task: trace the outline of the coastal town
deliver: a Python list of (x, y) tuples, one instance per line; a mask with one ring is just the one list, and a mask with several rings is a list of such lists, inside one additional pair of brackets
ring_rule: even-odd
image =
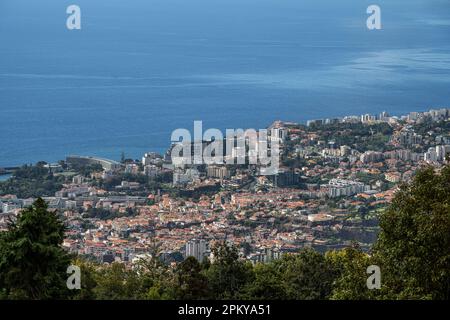
[[(149, 151), (140, 159), (127, 159), (124, 154), (120, 161), (88, 156), (71, 155), (56, 163), (41, 162), (11, 170), (12, 177), (0, 183), (0, 230), (6, 230), (9, 222), (38, 197), (42, 197), (51, 209), (61, 215), (67, 227), (64, 246), (69, 251), (101, 263), (122, 262), (129, 265), (141, 258), (157, 254), (168, 264), (182, 261), (190, 255), (200, 261), (211, 255), (210, 248), (215, 241), (227, 241), (237, 246), (242, 257), (254, 263), (270, 261), (287, 252), (295, 252), (307, 246), (322, 251), (357, 245), (368, 251), (378, 235), (378, 217), (390, 203), (399, 185), (410, 181), (419, 167), (430, 165), (438, 168), (449, 161), (450, 145), (450, 108), (436, 108), (425, 112), (414, 112), (400, 116), (391, 116), (386, 112), (376, 115), (347, 116), (340, 118), (311, 120), (304, 124), (276, 120), (267, 128), (271, 139), (279, 144), (280, 166), (274, 174), (263, 174), (258, 164), (194, 164), (175, 166), (171, 155), (172, 145), (164, 155)], [(0, 173), (6, 173), (9, 169), (0, 167)]]

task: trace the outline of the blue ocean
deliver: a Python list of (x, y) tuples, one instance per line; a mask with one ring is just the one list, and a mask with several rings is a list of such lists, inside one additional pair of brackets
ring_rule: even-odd
[[(397, 114), (450, 106), (450, 1), (444, 0), (318, 0), (43, 0), (37, 1), (0, 0), (0, 167), (63, 159), (69, 154), (92, 155), (119, 159), (122, 151), (129, 158), (138, 158), (148, 151), (162, 152), (169, 146), (171, 132), (178, 127), (192, 130), (194, 120), (202, 120), (204, 128), (264, 128), (274, 120), (305, 121), (309, 119), (386, 111)], [(370, 30), (366, 27), (367, 7), (376, 3), (381, 9), (382, 30)], [(81, 30), (66, 29), (67, 6), (77, 4), (81, 10)]]

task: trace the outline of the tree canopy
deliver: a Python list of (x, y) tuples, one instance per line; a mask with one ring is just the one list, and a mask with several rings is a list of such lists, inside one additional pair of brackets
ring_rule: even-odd
[(69, 291), (66, 286), (67, 271), (71, 258), (61, 246), (64, 238), (64, 226), (56, 214), (48, 211), (45, 201), (39, 198), (32, 206), (26, 209), (18, 216), (17, 221), (11, 223), (8, 231), (0, 233), (0, 286), (3, 297), (17, 299), (58, 299), (68, 297)]

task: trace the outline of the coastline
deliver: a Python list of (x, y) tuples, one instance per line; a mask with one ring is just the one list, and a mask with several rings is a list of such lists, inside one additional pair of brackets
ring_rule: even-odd
[[(102, 158), (115, 161), (119, 161), (119, 156), (122, 150), (124, 151), (128, 158), (135, 159), (139, 159), (147, 152), (155, 152), (163, 155), (170, 147), (170, 143), (165, 149), (158, 147), (150, 147), (142, 150), (141, 154), (135, 152), (128, 154), (125, 147), (125, 150), (117, 149), (117, 156), (112, 158), (110, 153), (92, 153), (86, 154), (86, 156)], [(271, 124), (267, 125), (266, 128), (270, 127), (274, 122), (293, 123), (300, 125), (308, 126), (308, 123), (320, 121), (324, 123), (330, 123), (335, 120), (341, 121), (345, 119), (354, 119), (369, 115), (371, 116), (376, 114), (364, 114), (356, 115), (345, 114), (337, 116), (333, 116), (322, 118), (319, 117), (303, 121), (281, 120), (273, 120)], [(28, 160), (19, 165), (0, 165), (0, 169), (4, 169), (11, 173), (16, 169), (24, 165), (31, 165), (41, 161), (49, 163), (54, 163), (63, 159), (56, 157), (52, 159), (42, 159)], [(445, 106), (437, 106), (430, 108), (421, 108), (420, 111), (415, 110), (411, 111), (407, 114), (395, 113), (389, 113), (392, 118), (402, 119), (407, 117), (411, 114), (416, 114), (425, 113), (431, 110), (436, 110), (446, 108)], [(137, 149), (137, 147), (129, 147), (132, 149)], [(80, 154), (80, 152), (72, 152), (72, 153)], [(242, 129), (247, 129), (252, 127), (248, 127)], [(189, 126), (187, 130), (191, 131)], [(69, 153), (69, 150), (66, 154), (66, 157)], [(0, 171), (0, 177), (2, 174)]]

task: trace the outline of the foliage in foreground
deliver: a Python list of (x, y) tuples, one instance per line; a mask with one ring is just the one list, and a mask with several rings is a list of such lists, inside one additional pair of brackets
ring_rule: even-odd
[[(162, 263), (155, 251), (151, 258), (142, 260), (131, 269), (122, 264), (100, 265), (77, 258), (70, 261), (70, 257), (61, 247), (64, 235), (64, 227), (55, 214), (48, 211), (44, 200), (38, 199), (31, 208), (24, 211), (8, 231), (0, 234), (0, 298), (9, 299), (352, 299), (449, 299), (450, 293), (450, 165), (436, 173), (432, 167), (420, 171), (412, 184), (401, 186), (391, 206), (380, 218), (381, 233), (370, 255), (355, 247), (323, 254), (307, 247), (296, 254), (288, 254), (270, 263), (253, 265), (239, 258), (238, 248), (222, 243), (213, 248), (214, 260), (199, 262), (191, 256), (177, 266), (168, 266)], [(82, 289), (70, 291), (65, 287), (66, 267), (72, 263), (80, 266)], [(382, 274), (381, 290), (370, 290), (366, 288), (367, 267), (374, 264), (380, 266)]]

